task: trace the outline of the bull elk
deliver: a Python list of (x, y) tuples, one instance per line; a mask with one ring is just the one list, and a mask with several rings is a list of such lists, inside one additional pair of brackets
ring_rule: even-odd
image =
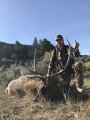
[[(58, 90), (57, 81), (52, 78), (56, 77), (58, 75), (62, 74), (67, 68), (70, 62), (71, 56), (71, 47), (69, 42), (68, 40), (69, 48), (69, 53), (68, 58), (66, 64), (63, 69), (59, 71), (54, 74), (53, 74), (50, 76), (33, 75), (20, 76), (22, 77), (19, 78), (10, 82), (8, 85), (7, 90), (6, 88), (6, 92), (10, 95), (17, 93), (17, 92), (25, 94), (23, 93), (27, 93), (28, 90), (30, 90), (30, 91), (34, 89), (37, 89), (37, 94), (35, 99), (36, 101), (39, 97), (40, 99), (40, 96), (43, 90), (45, 94), (46, 92), (47, 94), (47, 90), (49, 94), (50, 91), (48, 91), (48, 88), (51, 88), (49, 87), (53, 88), (57, 89), (58, 92)], [(65, 83), (64, 82), (65, 81), (63, 81), (59, 82), (60, 86), (63, 82), (64, 84), (68, 84), (65, 82)], [(52, 88), (51, 91), (52, 93)], [(53, 90), (54, 93), (54, 89)]]

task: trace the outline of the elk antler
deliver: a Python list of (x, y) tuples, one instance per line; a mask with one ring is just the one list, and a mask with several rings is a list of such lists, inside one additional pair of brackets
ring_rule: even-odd
[(63, 69), (57, 72), (56, 73), (49, 76), (45, 76), (37, 75), (27, 75), (27, 77), (32, 78), (38, 78), (42, 79), (43, 83), (47, 78), (51, 78), (56, 76), (64, 72), (67, 68), (70, 62), (71, 58), (71, 46), (68, 40), (67, 39), (69, 46), (69, 50), (68, 54), (69, 54), (66, 64)]
[(47, 78), (52, 77), (54, 77), (64, 72), (67, 68), (70, 62), (71, 58), (71, 46), (68, 40), (67, 39), (69, 47), (69, 51), (68, 54), (69, 54), (66, 64), (63, 69), (59, 71), (54, 74), (50, 75), (52, 76), (47, 76)]

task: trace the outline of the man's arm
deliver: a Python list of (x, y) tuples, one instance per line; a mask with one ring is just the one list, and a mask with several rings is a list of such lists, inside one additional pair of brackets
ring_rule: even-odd
[[(80, 56), (79, 45), (78, 41), (77, 43), (75, 39), (74, 46), (73, 48), (71, 45), (71, 53), (72, 57), (77, 58)], [(67, 46), (66, 44), (67, 48), (68, 50), (69, 48), (68, 44)]]
[(73, 56), (75, 57), (79, 57), (80, 55), (79, 47), (79, 43), (77, 41), (76, 43), (76, 39), (74, 43), (74, 47)]

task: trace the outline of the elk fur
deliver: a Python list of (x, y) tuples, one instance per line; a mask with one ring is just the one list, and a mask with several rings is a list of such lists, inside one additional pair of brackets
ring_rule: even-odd
[(38, 76), (34, 75), (29, 76), (31, 75), (27, 76), (22, 76), (17, 79), (11, 81), (8, 85), (6, 89), (6, 93), (9, 95), (13, 95), (17, 94), (22, 95), (26, 94), (32, 91), (33, 92), (37, 91), (39, 88), (40, 87), (44, 84), (43, 83), (41, 79), (42, 78), (38, 78), (36, 77)]

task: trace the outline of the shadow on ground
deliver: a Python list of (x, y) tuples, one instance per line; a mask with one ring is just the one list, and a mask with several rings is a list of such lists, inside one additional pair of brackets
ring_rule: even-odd
[(81, 101), (85, 101), (89, 99), (90, 97), (90, 88), (86, 89), (81, 93), (77, 91), (75, 86), (73, 85), (68, 87), (70, 88), (69, 89), (66, 87), (62, 88), (64, 87), (60, 88), (61, 87), (52, 88), (42, 88), (41, 93), (42, 91), (42, 94), (45, 98), (47, 100), (51, 100), (53, 102), (61, 101), (64, 102), (68, 100), (75, 101), (73, 102)]

